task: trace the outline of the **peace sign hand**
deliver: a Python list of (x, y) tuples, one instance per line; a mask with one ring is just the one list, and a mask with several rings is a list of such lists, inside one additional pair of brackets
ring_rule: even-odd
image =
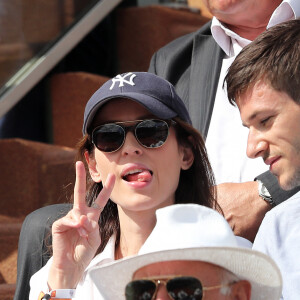
[(53, 289), (75, 288), (83, 274), (84, 271), (93, 258), (101, 242), (98, 222), (100, 215), (108, 200), (112, 191), (115, 181), (115, 176), (111, 174), (108, 176), (102, 190), (99, 194), (92, 207), (88, 207), (85, 200), (86, 194), (86, 174), (83, 162), (79, 161), (76, 164), (76, 178), (74, 190), (74, 205), (72, 210), (64, 217), (54, 222), (52, 227), (53, 249), (53, 260), (50, 271), (48, 281), (49, 286)]

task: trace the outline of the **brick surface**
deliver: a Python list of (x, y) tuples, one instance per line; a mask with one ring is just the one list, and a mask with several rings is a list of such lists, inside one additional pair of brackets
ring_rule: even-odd
[(0, 300), (12, 300), (14, 295), (15, 289), (15, 284), (0, 284)]
[(84, 110), (86, 103), (94, 92), (105, 82), (110, 78), (107, 77), (81, 72), (71, 72), (67, 73), (57, 74), (51, 78), (51, 94), (52, 112), (53, 138), (54, 144), (63, 146), (74, 147), (82, 136), (82, 129)]
[(210, 19), (198, 13), (194, 13), (188, 10), (179, 10), (167, 7), (152, 5), (154, 6), (122, 8), (118, 10), (117, 19), (117, 40), (119, 64), (119, 72), (138, 71), (147, 71), (149, 66), (150, 60), (155, 51), (176, 38), (183, 35), (197, 30)]
[(1, 214), (13, 217), (20, 217), (24, 216), (38, 208), (50, 204), (66, 202), (72, 190), (71, 186), (73, 185), (75, 176), (74, 165), (74, 161), (75, 153), (74, 149), (24, 140), (20, 139), (4, 139), (0, 141), (0, 178), (1, 182), (0, 189), (0, 210)]

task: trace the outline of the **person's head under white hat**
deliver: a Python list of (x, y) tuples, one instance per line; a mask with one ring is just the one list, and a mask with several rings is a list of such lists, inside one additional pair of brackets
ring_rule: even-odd
[(157, 223), (153, 231), (141, 249), (138, 255), (121, 260), (96, 269), (90, 272), (90, 276), (106, 299), (125, 299), (129, 300), (148, 299), (192, 299), (196, 300), (207, 299), (219, 300), (224, 299), (245, 300), (264, 299), (271, 300), (280, 298), (282, 285), (280, 272), (275, 263), (267, 256), (259, 252), (244, 248), (238, 247), (236, 239), (226, 221), (220, 214), (213, 210), (199, 205), (189, 204), (179, 204), (157, 210)]
[(163, 261), (147, 265), (136, 270), (132, 277), (132, 281), (127, 284), (125, 291), (126, 299), (131, 300), (136, 299), (157, 299), (161, 300), (172, 299), (223, 299), (248, 300), (251, 296), (251, 284), (246, 280), (241, 280), (231, 272), (223, 268), (213, 264), (195, 260), (174, 260), (170, 261)]

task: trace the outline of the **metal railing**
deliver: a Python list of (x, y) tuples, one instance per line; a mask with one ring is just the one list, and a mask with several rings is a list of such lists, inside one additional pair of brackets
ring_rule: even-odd
[[(69, 6), (63, 20), (56, 20), (55, 25), (59, 23), (60, 29), (55, 35), (49, 26), (47, 17), (51, 18), (51, 10), (48, 17), (46, 12), (44, 12), (45, 16), (37, 15), (35, 10), (32, 10), (32, 16), (30, 16), (30, 9), (23, 4), (19, 9), (22, 11), (15, 17), (7, 15), (11, 11), (15, 12), (17, 7), (10, 8), (1, 7), (9, 4), (17, 6), (21, 2), (12, 0), (8, 1), (5, 0), (0, 3), (0, 28), (2, 24), (9, 28), (8, 19), (14, 24), (13, 31), (9, 36), (5, 28), (0, 31), (0, 67), (2, 78), (0, 81), (0, 118), (7, 112), (33, 87), (70, 51), (80, 42), (83, 37), (88, 33), (116, 7), (123, 0), (86, 0), (84, 5), (77, 11), (71, 11)], [(14, 49), (15, 53), (15, 57), (7, 57), (11, 60), (16, 59), (13, 63), (12, 69), (4, 69), (8, 66), (4, 56), (10, 49)], [(57, 0), (57, 15), (61, 14), (60, 10), (66, 8), (62, 3), (65, 5), (69, 4), (74, 0)], [(36, 27), (36, 32), (41, 32), (39, 38), (44, 41), (39, 43), (36, 38), (30, 38), (30, 28)], [(31, 2), (31, 5), (45, 3), (49, 5), (49, 3), (54, 4), (54, 0), (30, 0), (22, 2)], [(21, 54), (25, 52), (28, 53), (28, 60), (24, 59)], [(51, 37), (49, 40), (43, 35), (43, 30)], [(41, 29), (37, 26), (46, 26)], [(32, 23), (36, 20), (38, 24)], [(7, 42), (8, 47), (5, 44), (5, 39)], [(21, 40), (17, 40), (20, 36)], [(54, 9), (54, 16), (56, 16)]]

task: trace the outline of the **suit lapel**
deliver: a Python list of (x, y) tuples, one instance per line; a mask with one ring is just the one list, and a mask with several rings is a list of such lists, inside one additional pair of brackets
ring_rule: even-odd
[(189, 105), (189, 110), (193, 124), (203, 135), (206, 138), (210, 122), (216, 94), (224, 53), (220, 47), (217, 44), (211, 35), (197, 35), (194, 40), (193, 51), (191, 66), (190, 82)]

